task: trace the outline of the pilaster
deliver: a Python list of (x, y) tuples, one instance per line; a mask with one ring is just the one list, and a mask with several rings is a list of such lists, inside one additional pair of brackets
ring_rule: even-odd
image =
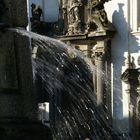
[(103, 77), (104, 75), (104, 70), (105, 54), (105, 45), (104, 41), (98, 41), (94, 52), (93, 52), (95, 55), (96, 66), (97, 68), (96, 72), (97, 82), (96, 80), (97, 84), (96, 82), (97, 86), (97, 105), (99, 106), (103, 105), (103, 96), (104, 86), (104, 82), (105, 82)]

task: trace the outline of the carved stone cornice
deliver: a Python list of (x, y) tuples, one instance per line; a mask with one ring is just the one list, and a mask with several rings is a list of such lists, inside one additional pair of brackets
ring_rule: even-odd
[(122, 75), (121, 76), (121, 80), (127, 84), (133, 85), (133, 86), (137, 87), (139, 82), (138, 80), (139, 74), (138, 70), (136, 69), (126, 69)]

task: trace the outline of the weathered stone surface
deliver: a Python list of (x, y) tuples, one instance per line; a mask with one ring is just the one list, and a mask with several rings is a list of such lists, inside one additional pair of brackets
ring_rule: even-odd
[(22, 116), (18, 116), (18, 112), (17, 112), (19, 105), (18, 107), (17, 101), (18, 101), (20, 97), (19, 98), (18, 90), (15, 90), (11, 88), (12, 89), (4, 88), (5, 89), (1, 88), (0, 91), (0, 112), (1, 110), (0, 116), (0, 120), (6, 118), (12, 118), (17, 117), (15, 118), (20, 117)]
[[(29, 119), (34, 120), (37, 118), (37, 106), (36, 97), (33, 93), (32, 88), (33, 90), (32, 80), (33, 82), (32, 76), (31, 55), (30, 56), (29, 42), (27, 38), (17, 35), (13, 35), (13, 33), (6, 32), (2, 37), (1, 35), (0, 48), (0, 53), (1, 51), (0, 60), (0, 89), (0, 111), (1, 109), (0, 117), (14, 117), (25, 118)], [(8, 43), (7, 41), (8, 38)]]
[(24, 27), (22, 26), (26, 27), (28, 22), (27, 17), (27, 1), (25, 0), (12, 0), (12, 6), (11, 4), (12, 14), (12, 22), (14, 26), (21, 26)]
[[(48, 128), (42, 125), (37, 119), (38, 115), (37, 114), (37, 106), (38, 108), (37, 99), (37, 95), (33, 91), (33, 83), (32, 68), (31, 57), (28, 38), (18, 35), (14, 33), (7, 32), (3, 33), (0, 32), (0, 78), (0, 115), (0, 140), (32, 140), (30, 139), (38, 140), (42, 139), (43, 140), (47, 140), (45, 139), (51, 140), (51, 135)], [(12, 27), (18, 27), (16, 26), (27, 27), (27, 13), (26, 0), (4, 0), (6, 7), (3, 18), (1, 22), (7, 23)]]
[(19, 98), (19, 96), (15, 94), (9, 94), (7, 95), (6, 93), (2, 93), (1, 91), (0, 96), (0, 112), (1, 110), (0, 116), (0, 120), (6, 118), (11, 118), (9, 117), (13, 118), (18, 116), (17, 112), (17, 108), (18, 106), (17, 102)]
[(6, 6), (5, 17), (4, 22), (6, 22), (12, 26), (15, 26), (26, 27), (28, 22), (27, 17), (27, 7), (26, 0), (16, 0), (8, 1), (10, 0), (6, 0), (4, 1)]
[[(17, 82), (16, 65), (15, 52), (14, 48), (13, 33), (7, 33), (9, 32), (2, 34), (0, 38), (0, 53), (3, 55), (0, 55), (0, 78), (1, 76), (0, 81), (0, 87), (3, 88), (17, 88), (18, 82)], [(7, 44), (7, 40), (8, 38), (8, 42)]]
[(21, 120), (17, 123), (11, 122), (6, 121), (8, 122), (0, 122), (0, 139), (3, 140), (32, 140), (30, 139), (37, 140), (52, 140), (52, 136), (50, 131), (48, 127), (41, 125), (40, 124), (40, 123), (31, 122), (25, 121), (22, 120), (22, 123)]
[(18, 85), (17, 77), (16, 64), (15, 51), (14, 46), (13, 33), (9, 33), (7, 32), (0, 35), (0, 54), (1, 52), (0, 59), (0, 95), (0, 109), (1, 113), (0, 114), (0, 118), (14, 117), (17, 116), (17, 107), (18, 95), (16, 96)]
[[(31, 57), (29, 45), (29, 41), (28, 38), (21, 36), (20, 36), (16, 34), (14, 37), (15, 42), (16, 42), (15, 46), (17, 55), (17, 62), (18, 66), (17, 66), (19, 78), (18, 77), (19, 83), (19, 88), (21, 96), (20, 100), (19, 101), (19, 110), (18, 110), (21, 115), (32, 120), (37, 118), (37, 106), (36, 97), (32, 90), (33, 88), (32, 70)], [(22, 111), (21, 109), (22, 107)]]

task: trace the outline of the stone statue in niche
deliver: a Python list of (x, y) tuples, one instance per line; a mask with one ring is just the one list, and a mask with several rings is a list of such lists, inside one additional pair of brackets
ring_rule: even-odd
[(81, 1), (82, 0), (71, 0), (73, 1), (69, 1), (68, 4), (67, 10), (68, 22), (68, 33), (66, 34), (70, 35), (74, 34), (78, 34), (82, 33), (81, 24), (82, 20), (81, 22), (81, 18), (80, 7), (84, 6), (83, 5)]
[(72, 23), (76, 22), (80, 22), (80, 17), (79, 8), (82, 4), (81, 1), (76, 0), (78, 1), (74, 0), (72, 0), (71, 5), (69, 11), (69, 22)]
[(110, 0), (91, 0), (88, 5), (89, 5), (88, 7), (90, 15), (89, 13), (89, 15), (87, 29), (89, 31), (102, 31), (107, 27), (108, 23), (107, 15), (105, 10), (104, 7), (104, 3)]

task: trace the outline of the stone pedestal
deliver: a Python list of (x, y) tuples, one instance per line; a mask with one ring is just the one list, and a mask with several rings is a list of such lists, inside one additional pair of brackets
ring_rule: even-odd
[[(31, 54), (29, 46), (29, 42), (28, 38), (16, 34), (14, 33), (6, 32), (1, 34), (0, 41), (0, 50), (1, 54), (0, 59), (0, 87), (0, 111), (1, 109), (0, 118), (0, 140), (32, 140), (30, 139), (38, 140), (43, 139), (41, 140), (46, 140), (50, 135), (51, 137), (50, 131), (47, 127), (42, 125), (41, 122), (38, 122), (38, 106), (37, 97), (38, 95), (33, 92), (33, 82), (32, 69)], [(3, 0), (5, 4), (5, 11), (3, 14), (3, 18), (1, 22), (7, 23), (12, 27), (19, 27), (26, 28), (27, 24), (27, 9), (25, 0), (15, 0), (11, 1), (7, 0)]]

